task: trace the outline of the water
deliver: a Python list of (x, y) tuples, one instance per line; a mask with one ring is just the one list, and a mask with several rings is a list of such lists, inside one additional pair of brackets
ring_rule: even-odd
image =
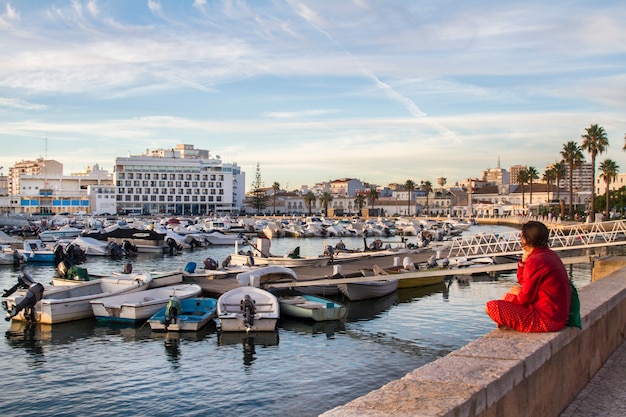
[[(22, 326), (0, 320), (0, 333), (6, 335), (0, 343), (0, 360), (3, 365), (3, 387), (0, 393), (3, 415), (107, 416), (128, 415), (168, 416), (172, 415), (201, 416), (218, 414), (222, 416), (314, 416), (369, 392), (484, 335), (495, 328), (484, 312), (484, 302), (501, 296), (516, 279), (510, 272), (494, 281), (452, 282), (427, 288), (403, 289), (384, 298), (350, 303), (346, 322), (312, 323), (281, 319), (276, 335), (254, 335), (246, 340), (226, 334), (220, 338), (213, 324), (198, 333), (169, 335), (151, 332), (149, 326), (117, 327), (88, 320), (52, 326)], [(170, 270), (184, 267), (189, 260), (200, 264), (207, 256), (221, 261), (232, 251), (232, 247), (213, 247), (176, 256), (140, 254), (133, 262), (133, 270)], [(303, 255), (321, 254), (325, 239), (279, 239), (272, 242), (272, 253), (283, 255), (299, 245)], [(121, 271), (125, 261), (91, 258), (83, 266), (95, 274)], [(39, 281), (47, 282), (55, 271), (51, 265), (27, 265), (23, 268)], [(22, 268), (0, 267), (0, 290), (12, 287)], [(590, 282), (590, 265), (567, 267), (579, 288)], [(471, 232), (510, 231), (507, 227), (473, 226)], [(344, 239), (348, 248), (363, 248), (363, 238)], [(399, 244), (398, 237), (383, 240)], [(339, 239), (326, 239), (333, 246)]]

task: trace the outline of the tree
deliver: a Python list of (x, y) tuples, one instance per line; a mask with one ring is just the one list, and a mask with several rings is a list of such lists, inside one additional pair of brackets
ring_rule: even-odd
[(609, 193), (609, 186), (611, 181), (615, 180), (619, 171), (619, 166), (612, 159), (606, 159), (599, 165), (600, 177), (605, 180), (606, 184), (605, 201), (605, 215), (608, 220), (609, 216), (610, 204)]
[(258, 162), (257, 165), (255, 175), (255, 179), (252, 184), (252, 197), (251, 206), (257, 210), (257, 215), (260, 215), (261, 211), (267, 207), (267, 196), (263, 188), (263, 184), (261, 176), (260, 166)]
[(372, 209), (374, 208), (374, 205), (376, 201), (379, 197), (379, 193), (377, 189), (373, 187), (371, 187), (369, 193), (368, 198), (370, 202)]
[(319, 199), (321, 204), (323, 205), (324, 209), (325, 216), (328, 216), (328, 207), (329, 203), (333, 200), (333, 195), (328, 192), (323, 192)]
[(358, 206), (359, 212), (365, 206), (366, 202), (366, 196), (362, 194), (357, 194), (354, 201), (354, 202), (357, 208)]
[(308, 209), (308, 214), (311, 215), (312, 213), (312, 207), (316, 200), (316, 196), (315, 195), (312, 191), (308, 191), (304, 196), (304, 198), (305, 204)]
[(557, 200), (561, 201), (560, 200), (560, 180), (565, 178), (566, 172), (566, 166), (564, 161), (558, 161), (553, 164), (553, 167), (555, 175), (555, 176), (557, 191)]
[(517, 181), (520, 186), (521, 184), (522, 190), (522, 211), (526, 210), (525, 209), (525, 201), (524, 184), (528, 183), (529, 181), (529, 173), (527, 169), (523, 167), (518, 173)]
[(422, 188), (426, 195), (426, 214), (428, 217), (429, 211), (429, 197), (430, 191), (431, 193), (433, 189), (432, 184), (430, 181), (425, 181), (421, 183), (421, 188)]
[(415, 182), (409, 179), (405, 181), (404, 187), (408, 194), (407, 199), (407, 215), (411, 215), (411, 205), (412, 195), (415, 188)]
[(574, 141), (570, 141), (563, 145), (563, 148), (561, 154), (564, 162), (568, 164), (569, 168), (569, 215), (571, 220), (573, 217), (573, 173), (574, 167), (580, 166), (584, 160), (584, 156), (581, 149), (578, 144)]
[(529, 204), (532, 204), (532, 190), (533, 180), (539, 179), (539, 174), (536, 168), (531, 166), (527, 170), (528, 175), (528, 179), (530, 186), (530, 200)]
[(581, 147), (591, 155), (592, 175), (592, 185), (591, 204), (590, 213), (593, 222), (595, 215), (595, 168), (596, 156), (606, 151), (609, 145), (609, 142), (606, 133), (602, 127), (599, 127), (596, 123), (585, 129), (587, 133), (581, 136), (583, 140)]
[(550, 192), (551, 186), (554, 182), (556, 178), (556, 173), (554, 167), (554, 166), (551, 167), (546, 169), (544, 172), (542, 179), (544, 181), (547, 183), (547, 195), (549, 201), (550, 199)]
[(276, 214), (276, 202), (277, 194), (280, 189), (280, 185), (278, 182), (274, 182), (272, 186), (273, 192), (273, 212), (275, 216)]

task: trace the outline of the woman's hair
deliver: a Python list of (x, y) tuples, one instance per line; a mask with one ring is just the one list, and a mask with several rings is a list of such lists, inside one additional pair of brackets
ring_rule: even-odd
[(521, 231), (522, 235), (526, 241), (526, 243), (532, 247), (547, 247), (549, 242), (549, 231), (547, 227), (543, 223), (536, 221), (528, 221), (522, 225)]

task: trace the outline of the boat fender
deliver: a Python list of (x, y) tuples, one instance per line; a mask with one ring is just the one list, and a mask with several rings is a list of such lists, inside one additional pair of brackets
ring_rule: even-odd
[(218, 264), (217, 261), (211, 258), (206, 258), (204, 261), (204, 265), (206, 270), (215, 270), (218, 268)]
[(194, 273), (196, 268), (196, 263), (194, 262), (188, 262), (185, 267), (184, 270), (185, 272), (190, 273)]

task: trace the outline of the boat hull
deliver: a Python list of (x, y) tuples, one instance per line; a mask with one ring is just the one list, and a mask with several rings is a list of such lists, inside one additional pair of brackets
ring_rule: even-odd
[(354, 283), (338, 284), (338, 288), (346, 297), (352, 301), (362, 300), (380, 297), (387, 295), (397, 290), (398, 286), (398, 280), (383, 280), (381, 281), (375, 281)]
[(236, 265), (258, 265), (256, 266), (265, 265), (263, 266), (272, 265), (281, 266), (291, 268), (296, 267), (307, 266), (320, 267), (328, 265), (331, 259), (329, 256), (292, 258), (286, 257), (255, 257), (257, 256), (250, 257), (246, 255), (235, 254), (231, 254), (231, 264)]

